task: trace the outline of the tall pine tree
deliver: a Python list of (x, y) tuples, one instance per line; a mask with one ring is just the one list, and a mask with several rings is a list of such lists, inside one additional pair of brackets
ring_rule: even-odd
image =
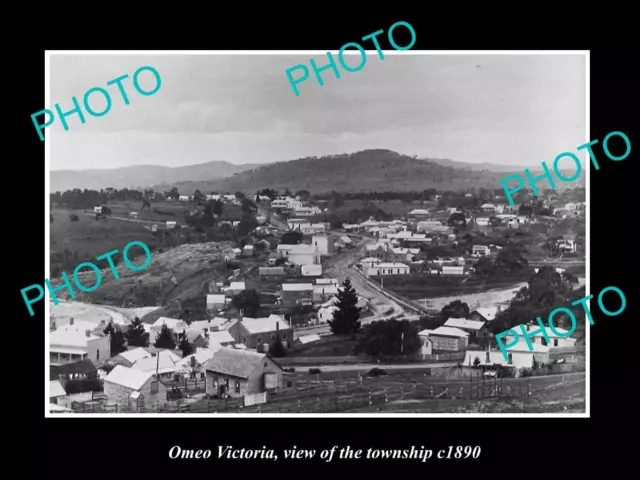
[(195, 352), (195, 349), (193, 344), (189, 342), (185, 332), (181, 336), (181, 340), (178, 347), (182, 352), (184, 358), (190, 355)]
[(334, 304), (337, 308), (333, 314), (333, 319), (328, 321), (332, 333), (336, 335), (348, 335), (357, 333), (361, 323), (359, 319), (361, 308), (357, 306), (358, 301), (358, 297), (355, 290), (352, 286), (349, 278), (346, 278), (338, 292), (337, 297), (338, 301)]
[(114, 356), (124, 351), (126, 351), (125, 340), (123, 333), (120, 329), (116, 330), (114, 327), (113, 323), (110, 322), (104, 330), (104, 334), (110, 335), (110, 355)]
[(160, 331), (156, 337), (154, 345), (156, 348), (175, 349), (176, 343), (174, 337), (174, 331), (165, 324), (163, 324)]
[(145, 331), (144, 326), (141, 321), (137, 316), (132, 323), (128, 327), (124, 335), (127, 341), (128, 346), (141, 347), (149, 347), (149, 334)]

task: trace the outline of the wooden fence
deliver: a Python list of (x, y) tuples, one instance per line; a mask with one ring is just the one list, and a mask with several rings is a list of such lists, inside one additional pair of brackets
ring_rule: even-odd
[[(527, 401), (531, 394), (532, 382), (509, 382), (498, 379), (487, 379), (478, 376), (462, 381), (423, 383), (418, 382), (404, 383), (400, 381), (380, 384), (377, 379), (365, 377), (342, 379), (338, 383), (334, 381), (299, 381), (296, 388), (268, 395), (268, 403), (259, 405), (245, 406), (243, 398), (205, 399), (187, 405), (179, 400), (146, 405), (120, 404), (111, 405), (95, 402), (90, 405), (74, 405), (74, 410), (78, 413), (273, 413), (337, 413), (366, 408), (382, 409), (392, 405), (394, 410), (401, 409), (404, 401), (411, 400), (415, 406), (416, 400), (428, 409), (463, 407), (481, 400), (509, 401), (514, 400)], [(538, 387), (546, 385), (546, 380), (534, 381)]]

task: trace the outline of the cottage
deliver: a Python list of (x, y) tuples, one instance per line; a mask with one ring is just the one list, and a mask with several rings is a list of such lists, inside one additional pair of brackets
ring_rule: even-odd
[(321, 211), (318, 207), (314, 206), (309, 206), (311, 207), (303, 207), (297, 208), (294, 210), (294, 214), (299, 217), (307, 217), (319, 214), (321, 213)]
[(266, 280), (274, 280), (281, 279), (287, 276), (284, 267), (279, 266), (277, 267), (259, 267), (259, 278)]
[(496, 210), (496, 206), (492, 204), (486, 203), (480, 207), (482, 211), (486, 212), (490, 212), (492, 213)]
[(444, 326), (457, 328), (468, 333), (469, 335), (469, 341), (477, 341), (481, 343), (485, 342), (490, 336), (485, 323), (486, 322), (470, 320), (462, 318), (450, 318), (445, 322)]
[(287, 258), (291, 249), (296, 245), (286, 244), (279, 244), (276, 249), (276, 254), (277, 254), (279, 258)]
[(202, 332), (203, 334), (205, 333), (223, 330), (227, 328), (230, 324), (232, 320), (222, 317), (215, 317), (212, 319), (198, 321), (194, 321), (189, 324), (189, 330), (194, 330)]
[(148, 372), (155, 373), (159, 379), (170, 381), (177, 379), (176, 376), (177, 369), (176, 365), (183, 359), (169, 350), (165, 350), (158, 353), (155, 356), (147, 357), (137, 360), (130, 368), (144, 372)]
[(187, 195), (180, 195), (179, 197), (179, 201), (184, 202), (188, 202), (190, 199), (191, 198)]
[[(215, 331), (210, 331), (205, 333), (205, 339), (207, 339), (210, 346), (211, 345), (219, 344), (222, 346), (232, 346), (238, 343), (236, 340), (227, 329), (223, 330)], [(230, 329), (237, 321), (230, 324), (229, 327)]]
[(443, 265), (441, 269), (441, 271), (442, 275), (464, 275), (464, 268), (463, 266)]
[(104, 392), (110, 402), (133, 404), (139, 406), (156, 404), (160, 402), (166, 402), (167, 387), (150, 371), (144, 371), (117, 365), (107, 376), (104, 381)]
[(269, 355), (246, 350), (239, 350), (222, 347), (205, 363), (204, 368), (206, 372), (206, 395), (211, 396), (225, 396), (240, 397), (264, 392), (281, 390), (283, 386), (283, 370)]
[(470, 366), (478, 365), (479, 366), (487, 366), (500, 365), (503, 367), (521, 369), (529, 369), (533, 368), (535, 362), (542, 364), (549, 364), (549, 348), (539, 345), (535, 345), (533, 351), (523, 348), (509, 349), (507, 353), (509, 360), (505, 360), (503, 353), (501, 351), (489, 350), (482, 351), (476, 350), (468, 350), (465, 355), (463, 365)]
[(100, 206), (94, 206), (93, 211), (95, 212), (93, 213), (101, 214), (102, 212), (102, 208), (104, 207)]
[(231, 282), (229, 287), (228, 287), (226, 291), (230, 296), (234, 296), (245, 290), (246, 290), (246, 286), (245, 282), (241, 281), (242, 282)]
[(303, 207), (303, 203), (300, 201), (290, 197), (279, 197), (271, 202), (271, 208), (278, 209), (289, 209), (294, 210), (299, 209)]
[(319, 265), (321, 264), (319, 251), (317, 246), (313, 245), (302, 244), (300, 245), (293, 245), (288, 252), (288, 261), (296, 265), (302, 266), (303, 265)]
[(110, 362), (127, 367), (131, 367), (136, 361), (141, 359), (151, 357), (151, 353), (146, 349), (142, 347), (133, 347), (132, 349), (122, 352), (111, 358)]
[(324, 302), (338, 294), (338, 285), (334, 284), (317, 284), (313, 286), (313, 301), (318, 303), (320, 302)]
[(224, 309), (226, 305), (226, 298), (225, 294), (208, 294), (206, 297), (206, 305), (207, 311), (215, 313)]
[(487, 217), (479, 217), (475, 219), (477, 225), (482, 226), (488, 226), (489, 224), (489, 218)]
[(223, 347), (218, 344), (213, 344), (206, 348), (198, 348), (195, 353), (183, 358), (177, 365), (177, 372), (181, 375), (185, 377), (194, 379), (205, 380), (206, 376), (206, 371), (204, 367), (205, 363), (212, 358), (216, 351)]
[(204, 336), (204, 332), (197, 330), (189, 329), (186, 333), (186, 338), (189, 344), (193, 345), (196, 348), (203, 348), (207, 346), (207, 342)]
[(166, 230), (170, 230), (176, 228), (177, 224), (177, 222), (175, 221), (166, 221), (165, 224), (165, 228)]
[(311, 304), (313, 300), (314, 289), (312, 284), (308, 283), (292, 283), (288, 284), (282, 284), (282, 289), (280, 298), (283, 305)]
[(333, 319), (333, 313), (339, 309), (334, 305), (328, 305), (330, 306), (320, 308), (317, 314), (318, 324), (326, 324), (328, 321)]
[(254, 349), (260, 344), (265, 344), (270, 345), (276, 338), (277, 334), (286, 348), (293, 344), (293, 331), (287, 321), (281, 315), (270, 315), (269, 317), (263, 318), (251, 318), (245, 317), (231, 325), (228, 330), (231, 335), (238, 342), (243, 344), (248, 348)]
[(493, 321), (500, 310), (500, 306), (494, 306), (490, 307), (482, 307), (478, 308), (470, 314), (469, 318), (472, 320), (487, 322)]
[(255, 250), (254, 245), (248, 244), (243, 247), (243, 253), (242, 253), (244, 257), (250, 257), (254, 256), (255, 252)]
[(322, 265), (302, 265), (301, 268), (301, 275), (307, 277), (311, 276), (316, 277), (322, 275), (323, 271)]
[(339, 281), (335, 278), (319, 278), (315, 280), (315, 284), (318, 285), (332, 285), (330, 284), (338, 285)]
[(441, 326), (434, 330), (426, 329), (419, 332), (419, 337), (427, 337), (432, 344), (434, 352), (441, 351), (462, 351), (468, 344), (468, 340), (469, 334), (466, 332), (457, 328)]
[[(558, 327), (555, 328), (556, 332), (547, 327), (544, 328), (545, 332), (550, 341), (549, 343), (541, 331), (534, 334), (532, 332), (540, 330), (540, 325), (527, 325), (526, 330), (529, 334), (529, 340), (532, 344), (551, 347), (573, 347), (576, 343), (576, 338), (569, 338), (569, 331)], [(510, 351), (516, 348), (522, 347), (526, 349), (528, 346), (520, 328), (514, 329), (518, 334), (518, 343), (513, 347), (509, 346), (508, 349)], [(503, 341), (505, 345), (509, 345), (514, 341), (514, 334), (508, 334), (500, 341)]]
[(70, 317), (70, 323), (60, 327), (50, 333), (49, 345), (50, 343), (50, 365), (60, 365), (77, 362), (82, 360), (89, 359), (95, 364), (99, 364), (110, 356), (110, 337), (104, 334), (101, 327), (97, 327), (95, 323), (76, 321)]
[(473, 245), (472, 250), (472, 256), (486, 256), (490, 254), (490, 249), (488, 246), (484, 245)]
[(410, 273), (410, 266), (400, 263), (377, 263), (363, 269), (366, 276), (387, 275), (405, 275)]
[(137, 219), (138, 217), (138, 213), (139, 212), (134, 211), (130, 212), (129, 216), (130, 218)]

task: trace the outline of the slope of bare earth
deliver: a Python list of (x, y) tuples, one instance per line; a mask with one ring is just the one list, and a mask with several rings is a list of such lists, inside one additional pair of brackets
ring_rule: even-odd
[[(102, 270), (102, 283), (94, 292), (81, 292), (76, 289), (76, 300), (80, 302), (93, 303), (129, 308), (165, 306), (173, 302), (187, 300), (205, 294), (208, 290), (208, 285), (212, 280), (219, 281), (227, 279), (230, 275), (223, 258), (233, 247), (229, 242), (210, 242), (197, 244), (187, 244), (172, 248), (160, 253), (154, 253), (150, 265), (140, 272), (130, 270), (123, 264), (118, 265), (117, 271), (120, 278), (116, 280), (109, 268)], [(81, 284), (91, 287), (95, 282), (95, 274), (90, 270), (78, 274)], [(59, 298), (69, 298), (65, 289), (57, 293)], [(142, 260), (138, 259), (133, 263), (140, 265)]]

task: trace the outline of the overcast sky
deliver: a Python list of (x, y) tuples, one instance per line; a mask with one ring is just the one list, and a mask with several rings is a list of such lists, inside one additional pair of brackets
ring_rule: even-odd
[[(382, 61), (374, 50), (362, 70), (352, 73), (342, 71), (338, 80), (330, 70), (323, 72), (325, 87), (319, 87), (312, 73), (307, 81), (298, 85), (301, 96), (294, 96), (284, 70), (313, 58), (323, 66), (323, 55), (58, 55), (51, 56), (51, 111), (58, 102), (63, 111), (72, 109), (71, 96), (81, 101), (85, 91), (99, 85), (112, 92), (113, 109), (103, 117), (88, 117), (83, 125), (75, 114), (67, 119), (71, 130), (65, 132), (58, 119), (47, 130), (51, 140), (51, 168), (58, 169), (112, 168), (145, 164), (150, 165), (179, 166), (221, 160), (233, 163), (261, 163), (379, 148), (391, 149), (405, 154), (467, 162), (530, 165), (552, 160), (559, 152), (570, 151), (585, 141), (585, 60), (583, 55), (388, 55)], [(136, 69), (147, 64), (156, 68), (162, 77), (161, 89), (150, 97), (136, 93), (129, 78), (123, 82), (131, 103), (125, 106), (115, 86), (106, 87), (106, 82), (127, 73), (132, 77)], [(147, 71), (139, 77), (146, 90), (153, 86), (152, 75)], [(91, 96), (94, 110), (103, 110), (99, 93)], [(347, 61), (356, 66), (356, 56)]]

